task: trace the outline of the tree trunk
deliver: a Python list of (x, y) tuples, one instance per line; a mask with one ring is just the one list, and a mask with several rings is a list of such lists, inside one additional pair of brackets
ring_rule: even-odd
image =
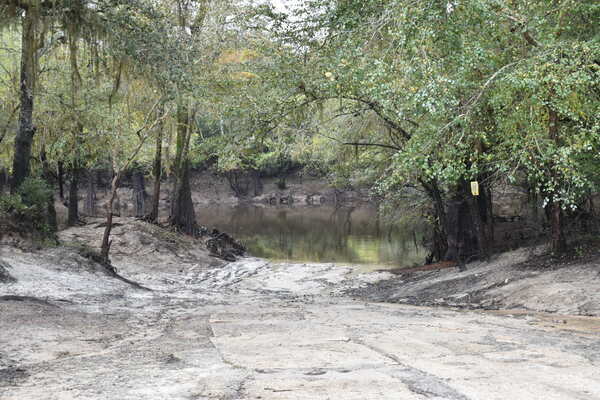
[(79, 221), (78, 208), (78, 186), (79, 170), (77, 166), (73, 166), (71, 173), (71, 179), (69, 187), (69, 192), (68, 215), (68, 225), (72, 226), (76, 225)]
[[(111, 245), (110, 234), (112, 229), (113, 213), (113, 208), (115, 200), (118, 199), (118, 188), (123, 171), (127, 169), (137, 156), (143, 145), (147, 137), (139, 134), (146, 128), (142, 128), (137, 133), (140, 139), (137, 147), (123, 166), (115, 171), (111, 184), (111, 190), (108, 204), (106, 210), (106, 224), (101, 245), (101, 257), (103, 262), (108, 266), (110, 266), (109, 254)], [(155, 125), (153, 124), (147, 127), (151, 130)], [(114, 169), (117, 163), (113, 163), (113, 171)]]
[[(48, 199), (47, 204), (47, 208), (46, 219), (49, 230), (51, 234), (55, 234), (58, 230), (57, 217), (56, 213), (55, 204), (54, 190), (53, 189), (51, 195)], [(52, 176), (49, 165), (47, 159), (45, 149), (43, 148), (40, 155), (42, 162), (43, 179), (47, 182), (50, 187), (54, 188)]]
[(441, 189), (436, 181), (428, 181), (420, 180), (420, 182), (431, 201), (433, 206), (433, 222), (430, 254), (427, 258), (427, 262), (441, 261), (447, 253), (448, 247), (447, 218), (445, 208), (445, 203), (443, 198)]
[[(470, 196), (471, 202), (471, 216), (473, 223), (474, 232), (477, 237), (479, 256), (486, 259), (490, 256), (494, 239), (494, 229), (492, 203), (492, 194), (490, 189), (486, 183), (486, 176), (478, 176), (479, 190), (479, 196)], [(467, 182), (465, 184), (468, 190)]]
[(57, 170), (57, 174), (59, 190), (59, 196), (61, 201), (65, 200), (64, 199), (64, 165), (63, 161), (59, 161), (58, 164)]
[(112, 241), (110, 241), (110, 234), (112, 229), (113, 213), (113, 208), (114, 202), (117, 197), (118, 186), (120, 179), (120, 173), (117, 173), (112, 180), (111, 186), (111, 190), (108, 204), (106, 214), (106, 218), (105, 229), (103, 234), (103, 238), (101, 246), (101, 257), (103, 261), (106, 265), (110, 265), (110, 261), (109, 254)]
[(228, 182), (230, 187), (235, 194), (239, 198), (243, 198), (247, 197), (249, 193), (250, 179), (248, 176), (248, 173), (238, 170), (233, 170), (225, 172), (225, 176)]
[(485, 183), (485, 177), (481, 176), (479, 180), (479, 196), (473, 196), (470, 190), (469, 183), (463, 180), (452, 189), (450, 199), (447, 203), (445, 224), (447, 245), (446, 250), (442, 258), (443, 261), (452, 261), (460, 263), (473, 258), (483, 258), (487, 259), (490, 255), (494, 237), (494, 228), (492, 214), (492, 194), (490, 189)]
[(171, 129), (167, 129), (168, 134), (167, 134), (165, 150), (165, 165), (167, 166), (172, 165), (171, 160), (171, 149), (173, 138), (173, 130)]
[(551, 234), (551, 249), (553, 253), (558, 254), (564, 253), (567, 249), (567, 245), (563, 227), (563, 215), (562, 210), (558, 202), (553, 202), (550, 208)]
[[(563, 228), (563, 217), (560, 202), (554, 200), (554, 194), (549, 195), (551, 200), (550, 205), (551, 240), (551, 246), (552, 252), (558, 254), (563, 253), (567, 250), (567, 246)], [(557, 111), (548, 106), (548, 114), (549, 118), (548, 125), (548, 130), (549, 138), (554, 141), (558, 148), (560, 146), (559, 129), (559, 119)]]
[(13, 178), (11, 182), (11, 193), (15, 193), (17, 189), (29, 174), (30, 170), (30, 162), (33, 139), (36, 130), (33, 125), (34, 91), (36, 63), (36, 48), (35, 37), (37, 19), (36, 10), (32, 7), (26, 11), (22, 21), (20, 88), (20, 106), (19, 125), (14, 144), (13, 169)]
[[(447, 205), (447, 224), (448, 248), (444, 258), (445, 261), (454, 261), (460, 263), (474, 257), (481, 257), (486, 258), (489, 256), (490, 240), (489, 236), (491, 220), (487, 214), (488, 204), (488, 199), (474, 199), (470, 192), (468, 183), (462, 180), (452, 191), (452, 195)], [(479, 192), (482, 193), (488, 189)]]
[(7, 177), (7, 173), (5, 168), (0, 168), (0, 196), (4, 191), (4, 190), (6, 183)]
[(468, 207), (464, 198), (460, 190), (456, 190), (447, 203), (447, 241), (448, 247), (446, 253), (443, 258), (446, 261), (454, 261), (459, 262), (465, 255), (466, 251), (465, 247), (469, 244), (471, 238), (467, 238), (465, 230), (465, 226), (470, 224), (466, 220), (468, 213)]
[(158, 222), (159, 213), (160, 193), (161, 186), (162, 168), (162, 153), (163, 127), (161, 122), (157, 136), (156, 143), (155, 156), (153, 166), (154, 183), (152, 199), (151, 211), (148, 217), (148, 220), (155, 223)]
[(97, 173), (91, 168), (88, 173), (88, 177), (86, 197), (84, 205), (84, 211), (86, 215), (91, 216), (96, 216), (96, 206), (97, 196), (96, 191), (97, 177)]
[[(112, 203), (111, 208), (113, 215), (120, 217), (121, 215), (121, 208), (120, 197), (117, 190), (116, 194), (115, 192), (115, 197)], [(124, 207), (125, 209), (127, 208), (125, 207)]]
[(530, 184), (528, 188), (528, 202), (530, 207), (531, 219), (533, 225), (537, 228), (540, 222), (539, 218), (538, 205), (538, 195), (534, 188)]
[(259, 196), (262, 194), (263, 190), (263, 184), (261, 180), (260, 173), (261, 172), (257, 170), (253, 170), (252, 172), (254, 185), (254, 196)]
[(178, 106), (177, 115), (178, 127), (177, 125), (176, 151), (174, 163), (174, 180), (169, 221), (171, 225), (183, 233), (193, 235), (196, 231), (196, 226), (195, 213), (193, 203), (191, 196), (191, 189), (189, 179), (189, 172), (188, 151), (191, 133), (189, 124), (190, 120), (189, 112), (186, 106), (181, 103)]
[[(191, 235), (195, 234), (196, 230), (195, 212), (191, 196), (191, 189), (189, 179), (189, 168), (188, 153), (191, 135), (191, 129), (190, 124), (192, 119), (190, 113), (189, 105), (185, 99), (179, 98), (176, 115), (177, 121), (176, 151), (173, 165), (174, 177), (174, 182), (171, 203), (170, 217), (169, 218), (170, 224), (180, 231)], [(190, 33), (187, 29), (187, 11), (185, 7), (178, 7), (179, 27), (182, 35), (187, 37)]]
[(191, 195), (191, 188), (189, 180), (189, 164), (186, 159), (181, 167), (181, 175), (176, 181), (172, 200), (171, 201), (171, 209), (170, 224), (176, 227), (179, 231), (190, 235), (194, 235), (196, 230), (196, 219), (195, 212)]
[(147, 195), (145, 188), (145, 183), (144, 176), (143, 172), (139, 170), (135, 170), (132, 175), (133, 187), (133, 197), (134, 213), (135, 217), (139, 218), (145, 216), (145, 202)]

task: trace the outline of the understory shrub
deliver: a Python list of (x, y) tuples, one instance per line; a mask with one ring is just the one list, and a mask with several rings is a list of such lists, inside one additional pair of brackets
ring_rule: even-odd
[(33, 230), (45, 234), (49, 234), (51, 230), (48, 223), (47, 212), (49, 202), (52, 198), (53, 194), (52, 188), (42, 179), (29, 177), (24, 181), (15, 194), (3, 194), (0, 198), (0, 218), (6, 220), (11, 220), (19, 225), (24, 231)]

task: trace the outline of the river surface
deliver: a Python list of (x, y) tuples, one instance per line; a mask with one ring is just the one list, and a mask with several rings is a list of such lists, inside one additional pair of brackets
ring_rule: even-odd
[(421, 224), (392, 224), (387, 222), (388, 218), (380, 215), (375, 208), (367, 207), (356, 208), (312, 207), (274, 207), (248, 206), (226, 207), (200, 208), (198, 218), (202, 225), (213, 227), (230, 234), (245, 244), (250, 255), (276, 261), (311, 262), (331, 262), (341, 264), (358, 264), (366, 269), (408, 267), (423, 263), (427, 252), (422, 246), (422, 228)]

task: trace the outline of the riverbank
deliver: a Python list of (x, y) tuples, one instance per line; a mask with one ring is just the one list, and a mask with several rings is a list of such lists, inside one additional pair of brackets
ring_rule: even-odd
[[(271, 177), (261, 178), (257, 181), (252, 180), (245, 182), (243, 195), (226, 176), (211, 169), (190, 171), (190, 180), (192, 199), (198, 215), (204, 210), (216, 207), (234, 207), (240, 205), (251, 205), (263, 207), (311, 207), (324, 205), (349, 206), (375, 205), (367, 188), (340, 190), (333, 187), (323, 178), (304, 176), (299, 172), (289, 175), (282, 187), (280, 179)], [(107, 207), (110, 185), (109, 174), (91, 186), (87, 184), (88, 176), (82, 183), (86, 191), (94, 188), (94, 194), (79, 192), (79, 212), (81, 217), (92, 218), (103, 216)], [(131, 178), (126, 176), (117, 192), (117, 198), (113, 207), (118, 215), (125, 217), (135, 216), (136, 210), (135, 202), (140, 197), (135, 195)], [(159, 209), (159, 220), (165, 220), (169, 217), (171, 196), (171, 182), (166, 178), (161, 185)], [(55, 204), (59, 226), (65, 229), (67, 218), (67, 199), (63, 202), (57, 200)], [(151, 190), (150, 182), (145, 182), (144, 209), (149, 212), (151, 196), (147, 192)], [(85, 202), (91, 198), (95, 199), (92, 207)], [(199, 215), (198, 223), (206, 224)], [(242, 184), (237, 179), (235, 183)]]
[(586, 254), (575, 257), (557, 258), (550, 256), (544, 246), (532, 248), (524, 248), (496, 255), (488, 261), (479, 261), (468, 264), (463, 272), (454, 266), (440, 265), (447, 268), (394, 270), (394, 276), (371, 284), (363, 288), (349, 291), (348, 294), (368, 301), (387, 302), (420, 305), (455, 307), (471, 309), (498, 310), (518, 309), (539, 312), (588, 316), (600, 316), (600, 249), (596, 247), (589, 250)]
[[(200, 243), (141, 222), (122, 218), (114, 230), (113, 261), (118, 273), (139, 286), (120, 280), (87, 257), (98, 239), (96, 226), (77, 227), (61, 232), (61, 240), (69, 245), (26, 252), (5, 245), (0, 252), (5, 280), (0, 285), (0, 396), (3, 400), (56, 399), (282, 399), (461, 399), (600, 399), (598, 369), (600, 362), (600, 319), (510, 311), (502, 313), (372, 302), (358, 296), (379, 285), (390, 284), (401, 277), (390, 272), (357, 273), (353, 268), (330, 264), (274, 263), (249, 257), (229, 264), (211, 257)], [(487, 266), (499, 270), (518, 258), (514, 253)], [(478, 269), (469, 264), (468, 274)], [(451, 274), (451, 270), (428, 273)], [(586, 280), (594, 285), (591, 274)]]

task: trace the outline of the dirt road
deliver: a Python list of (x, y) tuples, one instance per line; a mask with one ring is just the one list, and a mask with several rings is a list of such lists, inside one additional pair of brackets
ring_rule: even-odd
[(596, 319), (538, 316), (521, 313), (502, 315), (366, 302), (345, 297), (347, 290), (382, 278), (381, 274), (355, 275), (350, 269), (327, 265), (276, 265), (252, 258), (226, 265), (196, 263), (192, 258), (167, 264), (162, 257), (134, 254), (118, 259), (119, 273), (153, 290), (140, 290), (111, 277), (79, 257), (58, 249), (31, 255), (8, 250), (0, 253), (15, 281), (0, 285), (0, 400), (135, 399), (155, 400), (173, 399), (449, 399), (453, 400), (536, 399), (600, 399), (600, 322)]

